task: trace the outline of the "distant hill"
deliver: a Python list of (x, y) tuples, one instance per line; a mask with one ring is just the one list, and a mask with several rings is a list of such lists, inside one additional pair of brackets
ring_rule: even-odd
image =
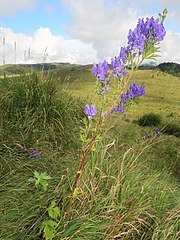
[(180, 64), (172, 62), (165, 62), (158, 65), (155, 64), (157, 63), (151, 62), (149, 63), (147, 63), (139, 66), (139, 69), (142, 70), (156, 69), (166, 73), (171, 74), (175, 76), (180, 76)]
[(36, 70), (46, 70), (44, 71), (51, 70), (68, 68), (72, 68), (78, 66), (80, 66), (81, 65), (66, 63), (38, 63), (36, 64), (9, 64), (1, 66), (0, 67), (0, 75), (4, 75), (5, 74), (9, 75), (17, 74), (21, 73), (25, 71)]
[(145, 70), (147, 70), (156, 68), (157, 66), (156, 62), (152, 61), (150, 61), (150, 62), (142, 64), (143, 65), (140, 65), (138, 69), (143, 70), (147, 69)]
[[(27, 72), (33, 70), (37, 71), (42, 70), (46, 71), (51, 70), (58, 70), (65, 69), (68, 71), (70, 71), (76, 68), (83, 67), (83, 69), (87, 67), (87, 68), (91, 68), (92, 66), (91, 64), (83, 66), (83, 65), (74, 64), (66, 63), (39, 63), (35, 64), (11, 64), (0, 66), (0, 76), (5, 75), (3, 74), (10, 75), (19, 74), (24, 72), (25, 71)], [(171, 62), (165, 62), (158, 65), (157, 66), (155, 62), (149, 62), (151, 63), (146, 63), (140, 66), (139, 69), (142, 70), (155, 69), (171, 74), (176, 76), (180, 76), (180, 64)]]
[(171, 62), (166, 62), (159, 64), (157, 67), (158, 69), (162, 71), (176, 76), (180, 76), (180, 64)]

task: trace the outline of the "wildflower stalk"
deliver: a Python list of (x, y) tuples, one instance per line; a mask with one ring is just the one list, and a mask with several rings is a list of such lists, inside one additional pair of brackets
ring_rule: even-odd
[(83, 153), (81, 160), (81, 162), (78, 170), (76, 174), (76, 176), (73, 187), (73, 196), (76, 191), (77, 187), (77, 185), (78, 181), (82, 173), (84, 167), (86, 163), (86, 159), (93, 146), (96, 141), (97, 136), (99, 131), (103, 124), (107, 119), (110, 115), (114, 107), (120, 99), (121, 95), (126, 88), (129, 82), (132, 75), (132, 71), (131, 71), (128, 76), (120, 92), (111, 106), (105, 115), (100, 122), (96, 124), (96, 129), (89, 143), (87, 148)]
[[(75, 197), (77, 190), (77, 186), (79, 179), (82, 174), (83, 169), (87, 161), (86, 160), (89, 153), (92, 149), (97, 139), (99, 131), (110, 115), (114, 112), (119, 112), (124, 113), (124, 104), (130, 100), (144, 95), (145, 91), (143, 86), (139, 86), (135, 83), (130, 85), (130, 87), (124, 95), (123, 92), (127, 87), (132, 75), (132, 72), (137, 69), (142, 62), (146, 59), (156, 60), (157, 54), (159, 51), (159, 47), (157, 46), (163, 39), (166, 33), (165, 28), (164, 30), (163, 22), (167, 14), (167, 10), (163, 10), (163, 15), (160, 15), (160, 19), (155, 20), (153, 17), (151, 19), (147, 18), (145, 22), (144, 19), (139, 19), (137, 26), (133, 31), (130, 28), (128, 35), (128, 44), (126, 47), (122, 47), (118, 56), (111, 59), (111, 64), (106, 61), (100, 62), (98, 65), (94, 64), (92, 70), (93, 74), (99, 79), (100, 92), (103, 97), (109, 92), (111, 84), (110, 80), (112, 76), (125, 79), (122, 87), (111, 106), (109, 108), (104, 116), (100, 116), (99, 121), (96, 123), (95, 130), (92, 131), (92, 136), (88, 143), (87, 147), (84, 149), (85, 145), (83, 143), (82, 150), (82, 155), (79, 168), (77, 172), (73, 187), (73, 191), (72, 196)], [(96, 115), (97, 113), (95, 105), (92, 104), (91, 106), (87, 105), (84, 112), (88, 117), (89, 119)], [(127, 66), (131, 67), (131, 71), (128, 75), (126, 70)], [(160, 136), (158, 128), (156, 131), (156, 135)], [(112, 73), (113, 74), (109, 74), (110, 66), (111, 65)], [(125, 78), (126, 74), (128, 76)]]

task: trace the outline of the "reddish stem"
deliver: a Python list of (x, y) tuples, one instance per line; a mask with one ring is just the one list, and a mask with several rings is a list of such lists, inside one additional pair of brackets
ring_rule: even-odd
[(132, 75), (132, 72), (130, 72), (130, 73), (122, 88), (120, 93), (117, 97), (112, 105), (102, 120), (98, 125), (97, 123), (96, 129), (90, 142), (82, 157), (80, 167), (79, 165), (79, 170), (77, 171), (75, 181), (74, 180), (73, 193), (77, 187), (77, 185), (79, 178), (80, 177), (84, 166), (85, 166), (86, 160), (88, 154), (91, 150), (96, 140), (96, 139), (98, 132), (102, 125), (107, 119), (111, 113), (115, 105), (119, 100), (121, 96), (121, 95), (127, 86)]

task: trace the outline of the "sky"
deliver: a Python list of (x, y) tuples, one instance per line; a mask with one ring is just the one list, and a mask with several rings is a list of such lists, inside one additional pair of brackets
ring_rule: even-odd
[(6, 64), (23, 63), (56, 62), (68, 62), (74, 64), (90, 64), (105, 60), (110, 61), (111, 57), (118, 56), (121, 46), (127, 45), (127, 36), (129, 29), (134, 29), (139, 18), (144, 18), (153, 16), (157, 18), (164, 8), (168, 8), (168, 14), (164, 24), (167, 33), (165, 38), (160, 45), (161, 49), (161, 57), (158, 58), (157, 63), (166, 62), (173, 62), (180, 63), (180, 16), (179, 12), (180, 8), (180, 0), (85, 0), (0, 0), (0, 65)]

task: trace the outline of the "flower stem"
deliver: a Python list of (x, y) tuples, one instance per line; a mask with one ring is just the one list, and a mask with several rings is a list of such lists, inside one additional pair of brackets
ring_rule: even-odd
[(96, 130), (93, 135), (91, 140), (90, 141), (86, 150), (84, 151), (82, 156), (80, 165), (78, 170), (76, 174), (76, 176), (73, 187), (73, 194), (74, 194), (77, 188), (77, 184), (80, 177), (82, 173), (82, 171), (86, 163), (86, 159), (94, 144), (96, 140), (97, 135), (99, 130), (110, 115), (114, 107), (119, 100), (121, 96), (121, 95), (126, 88), (129, 82), (132, 75), (132, 71), (131, 71), (128, 76), (121, 90), (121, 91), (116, 98), (112, 105), (109, 109), (106, 114), (98, 124), (97, 122), (96, 129)]

